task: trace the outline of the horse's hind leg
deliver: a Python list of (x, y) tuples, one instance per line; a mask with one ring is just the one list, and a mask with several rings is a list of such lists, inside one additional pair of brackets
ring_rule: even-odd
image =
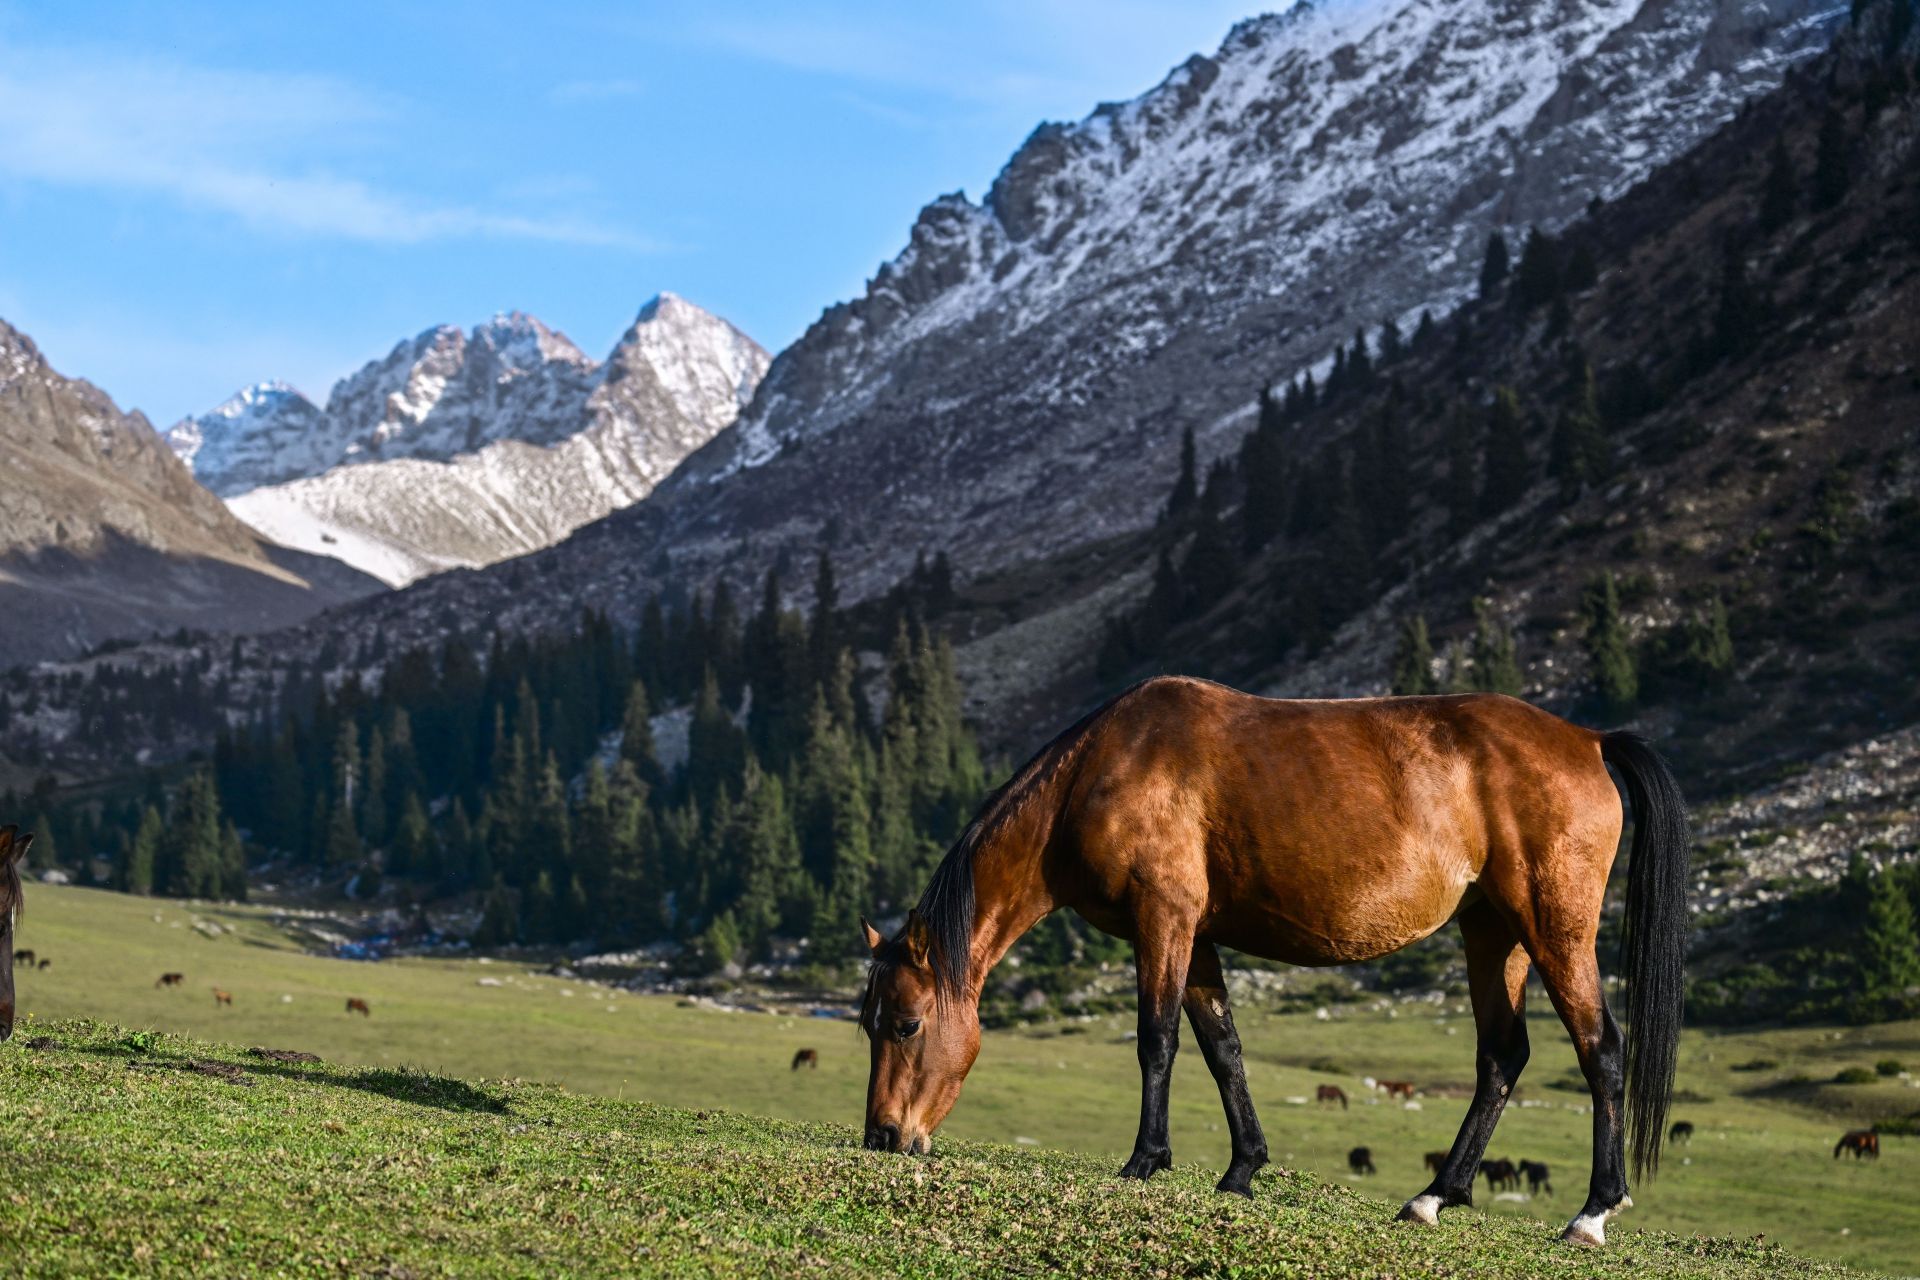
[(1216, 947), (1204, 939), (1194, 945), (1183, 1000), (1188, 1018), (1221, 1095), (1232, 1143), (1231, 1164), (1216, 1189), (1252, 1197), (1250, 1181), (1254, 1172), (1269, 1162), (1263, 1133), (1247, 1089), (1241, 1044), (1233, 1020)]
[(1172, 1164), (1168, 1135), (1168, 1101), (1172, 1069), (1178, 1046), (1180, 1012), (1194, 945), (1195, 920), (1171, 918), (1171, 912), (1136, 924), (1135, 947), (1139, 1001), (1137, 1053), (1142, 1073), (1142, 1098), (1140, 1122), (1134, 1150), (1119, 1174), (1144, 1180)]
[(1624, 1156), (1624, 1045), (1621, 1033), (1607, 1006), (1594, 947), (1596, 921), (1583, 937), (1556, 939), (1554, 945), (1535, 952), (1542, 979), (1570, 1035), (1593, 1099), (1593, 1162), (1589, 1197), (1562, 1237), (1569, 1243), (1603, 1245), (1605, 1221), (1629, 1205)]
[(1460, 915), (1477, 1036), (1475, 1093), (1458, 1134), (1429, 1187), (1401, 1208), (1399, 1220), (1433, 1223), (1443, 1207), (1472, 1204), (1473, 1181), (1504, 1105), (1530, 1055), (1523, 1007), (1528, 961), (1510, 924), (1484, 899)]

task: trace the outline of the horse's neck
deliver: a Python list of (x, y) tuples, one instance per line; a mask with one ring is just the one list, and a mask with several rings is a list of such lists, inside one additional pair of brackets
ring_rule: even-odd
[(1058, 777), (1039, 783), (1040, 791), (1027, 799), (1016, 815), (999, 826), (975, 851), (973, 868), (975, 907), (970, 947), (969, 996), (976, 1002), (989, 974), (1015, 942), (1058, 905), (1047, 886), (1042, 861), (1057, 812)]

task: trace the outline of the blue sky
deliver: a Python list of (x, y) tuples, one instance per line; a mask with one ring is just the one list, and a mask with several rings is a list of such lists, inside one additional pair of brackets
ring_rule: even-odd
[(1041, 119), (1078, 119), (1100, 101), (1135, 96), (1192, 52), (1212, 52), (1234, 20), (1258, 9), (1196, 0), (971, 0), (967, 3), (356, 4), (0, 3), (0, 316), (32, 335), (61, 372), (89, 378), (163, 427), (261, 378), (282, 377), (322, 400), (334, 379), (432, 323), (473, 324), (502, 309), (528, 310), (601, 357), (648, 296), (669, 289), (726, 316), (776, 352), (898, 251), (921, 204), (956, 188), (977, 199), (1013, 149)]

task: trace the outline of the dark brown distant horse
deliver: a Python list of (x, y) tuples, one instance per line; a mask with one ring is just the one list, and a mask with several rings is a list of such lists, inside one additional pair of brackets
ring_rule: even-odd
[(36, 953), (30, 949), (20, 949), (13, 952), (13, 961), (17, 964), (33, 967), (36, 961)]
[(185, 980), (183, 974), (175, 972), (162, 973), (155, 983), (156, 988), (181, 986)]
[[(1457, 921), (1464, 938), (1478, 1036), (1476, 1094), (1442, 1169), (1400, 1216), (1430, 1223), (1445, 1206), (1471, 1203), (1473, 1175), (1528, 1054), (1523, 998), (1530, 964), (1536, 968), (1571, 1037), (1594, 1101), (1593, 1168), (1588, 1200), (1564, 1233), (1574, 1243), (1602, 1244), (1606, 1219), (1628, 1204), (1624, 1136), (1631, 1130), (1636, 1175), (1657, 1168), (1677, 1049), (1687, 925), (1688, 824), (1678, 788), (1660, 758), (1637, 736), (1581, 728), (1515, 699), (1494, 695), (1324, 701), (1266, 700), (1196, 679), (1156, 678), (1129, 689), (1052, 740), (991, 798), (939, 865), (900, 934), (890, 939), (864, 926), (873, 959), (860, 1017), (872, 1044), (865, 1145), (878, 1150), (921, 1153), (954, 1104), (980, 1046), (979, 999), (990, 972), (1020, 935), (1061, 907), (1134, 946), (1140, 1000), (1137, 1047), (1143, 1086), (1139, 1134), (1121, 1176), (1144, 1179), (1169, 1166), (1168, 1093), (1183, 1007), (1222, 1096), (1233, 1152), (1220, 1189), (1245, 1194), (1269, 1154), (1248, 1090), (1216, 946), (1301, 965), (1347, 964), (1385, 955)], [(1595, 946), (1602, 903), (1624, 820), (1609, 765), (1620, 773), (1636, 821), (1624, 915), (1622, 969), (1631, 1039), (1623, 1036), (1607, 1007)]]
[(1347, 1159), (1350, 1171), (1355, 1174), (1365, 1176), (1377, 1173), (1371, 1158), (1370, 1148), (1363, 1146), (1350, 1149)]
[(367, 1002), (361, 998), (348, 998), (346, 1002), (345, 1011), (349, 1013), (358, 1012), (365, 1016), (370, 1018), (370, 1009)]
[(1446, 1151), (1428, 1152), (1423, 1159), (1425, 1168), (1437, 1173), (1443, 1169), (1448, 1155)]
[(803, 1065), (817, 1070), (818, 1064), (818, 1055), (816, 1050), (811, 1048), (804, 1048), (797, 1051), (793, 1057), (790, 1069), (796, 1071)]
[(12, 1035), (15, 1012), (15, 992), (13, 968), (15, 960), (14, 929), (22, 905), (23, 889), (19, 868), (34, 838), (33, 833), (20, 833), (16, 825), (0, 826), (0, 1043)]
[(37, 965), (38, 971), (44, 971), (50, 968), (51, 961), (50, 958), (40, 958)]
[(1316, 1101), (1321, 1103), (1338, 1102), (1344, 1110), (1349, 1109), (1349, 1100), (1343, 1089), (1336, 1085), (1326, 1084), (1320, 1084), (1316, 1092)]
[(1668, 1129), (1668, 1142), (1676, 1144), (1684, 1143), (1689, 1145), (1696, 1129), (1692, 1122), (1684, 1121), (1677, 1121)]
[(1834, 1158), (1838, 1159), (1843, 1152), (1849, 1152), (1857, 1159), (1877, 1159), (1880, 1153), (1878, 1134), (1870, 1130), (1857, 1130), (1845, 1133), (1834, 1149)]
[(1551, 1184), (1549, 1167), (1543, 1162), (1521, 1160), (1518, 1164), (1518, 1171), (1527, 1178), (1529, 1194), (1552, 1196), (1553, 1192)]
[(1416, 1091), (1414, 1084), (1404, 1081), (1387, 1081), (1383, 1080), (1379, 1082), (1379, 1087), (1387, 1093), (1390, 1098), (1401, 1098), (1409, 1100), (1414, 1098)]
[(1490, 1192), (1517, 1189), (1519, 1182), (1520, 1174), (1514, 1163), (1507, 1159), (1484, 1161), (1481, 1167), (1482, 1174), (1486, 1177)]

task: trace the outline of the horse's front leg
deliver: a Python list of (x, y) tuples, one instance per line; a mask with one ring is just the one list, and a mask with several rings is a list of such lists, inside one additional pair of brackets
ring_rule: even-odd
[(1251, 1197), (1251, 1176), (1270, 1161), (1263, 1133), (1247, 1089), (1241, 1044), (1233, 1020), (1216, 947), (1203, 939), (1194, 946), (1184, 998), (1185, 1009), (1209, 1068), (1220, 1091), (1232, 1143), (1231, 1164), (1216, 1189)]
[(1145, 1179), (1172, 1164), (1168, 1132), (1168, 1097), (1173, 1064), (1178, 1047), (1179, 1019), (1193, 945), (1193, 934), (1157, 925), (1139, 929), (1135, 946), (1139, 1000), (1137, 1052), (1142, 1074), (1142, 1099), (1140, 1121), (1134, 1151), (1120, 1172), (1122, 1177)]

